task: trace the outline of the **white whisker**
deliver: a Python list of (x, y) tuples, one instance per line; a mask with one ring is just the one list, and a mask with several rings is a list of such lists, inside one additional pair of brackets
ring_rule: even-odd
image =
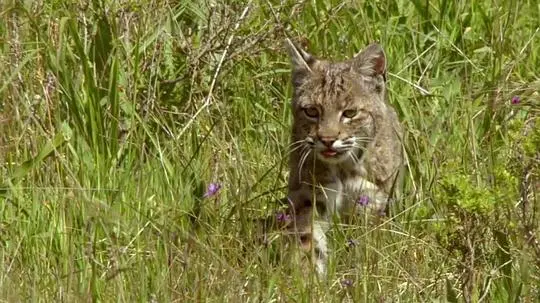
[(289, 148), (293, 148), (291, 147), (296, 146), (301, 145), (307, 141), (304, 140), (298, 140), (296, 141), (291, 143), (286, 147)]
[(304, 149), (302, 149), (301, 154), (302, 154), (299, 165), (299, 182), (301, 182), (302, 178), (302, 168), (308, 156), (311, 151), (311, 149), (307, 146), (306, 145)]
[(357, 143), (368, 143), (372, 141), (372, 139), (365, 137), (357, 137), (359, 138), (355, 138), (354, 142)]
[(295, 152), (299, 149), (306, 146), (303, 145), (299, 145), (289, 150), (288, 153), (289, 155), (293, 153), (294, 152)]
[(355, 164), (358, 164), (359, 163), (359, 159), (358, 158), (355, 154), (354, 152), (349, 152), (349, 155)]
[(353, 144), (352, 146), (353, 148), (357, 148), (363, 151), (365, 151), (367, 147), (362, 145), (357, 144)]

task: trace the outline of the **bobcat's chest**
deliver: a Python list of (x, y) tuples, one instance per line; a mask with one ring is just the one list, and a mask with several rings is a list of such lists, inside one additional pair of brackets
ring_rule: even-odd
[(326, 187), (331, 188), (334, 195), (325, 197), (331, 205), (331, 209), (343, 214), (351, 214), (356, 209), (361, 209), (364, 207), (373, 208), (378, 210), (383, 209), (386, 204), (386, 198), (377, 185), (368, 180), (367, 171), (361, 166), (349, 167), (334, 170), (335, 176), (334, 181)]

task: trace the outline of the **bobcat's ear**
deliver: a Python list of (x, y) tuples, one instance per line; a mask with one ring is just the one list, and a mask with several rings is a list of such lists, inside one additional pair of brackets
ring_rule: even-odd
[(310, 54), (303, 50), (289, 39), (286, 39), (286, 47), (291, 58), (292, 70), (292, 79), (294, 87), (299, 87), (313, 71), (312, 72), (313, 68), (317, 62), (317, 59)]
[(355, 71), (363, 75), (372, 77), (376, 78), (380, 75), (385, 82), (386, 80), (386, 57), (383, 48), (378, 44), (371, 44), (359, 53), (352, 59), (353, 61), (352, 66)]

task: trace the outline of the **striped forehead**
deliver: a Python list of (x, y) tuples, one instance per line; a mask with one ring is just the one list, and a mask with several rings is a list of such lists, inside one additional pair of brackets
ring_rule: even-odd
[(318, 104), (322, 104), (330, 102), (335, 103), (336, 101), (340, 103), (348, 103), (348, 99), (350, 99), (351, 93), (354, 85), (350, 75), (348, 66), (340, 65), (331, 65), (315, 73), (311, 81), (311, 96), (310, 101)]

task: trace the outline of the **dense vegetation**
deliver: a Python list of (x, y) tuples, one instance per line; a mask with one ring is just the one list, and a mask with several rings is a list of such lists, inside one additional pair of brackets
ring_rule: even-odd
[[(540, 147), (540, 31), (540, 7), (536, 1), (402, 1), (217, 1), (29, 1), (5, 0), (0, 3), (0, 199), (0, 298), (4, 301), (91, 301), (334, 302), (446, 301), (453, 302), (535, 302), (540, 296)], [(379, 225), (337, 223), (330, 233), (332, 251), (328, 279), (319, 281), (314, 275), (306, 276), (294, 252), (280, 234), (274, 231), (261, 241), (260, 219), (280, 213), (276, 201), (285, 195), (290, 124), (289, 60), (282, 46), (287, 36), (323, 57), (348, 58), (374, 40), (385, 47), (389, 62), (390, 101), (397, 109), (407, 131), (405, 143), (409, 162), (404, 197)]]

